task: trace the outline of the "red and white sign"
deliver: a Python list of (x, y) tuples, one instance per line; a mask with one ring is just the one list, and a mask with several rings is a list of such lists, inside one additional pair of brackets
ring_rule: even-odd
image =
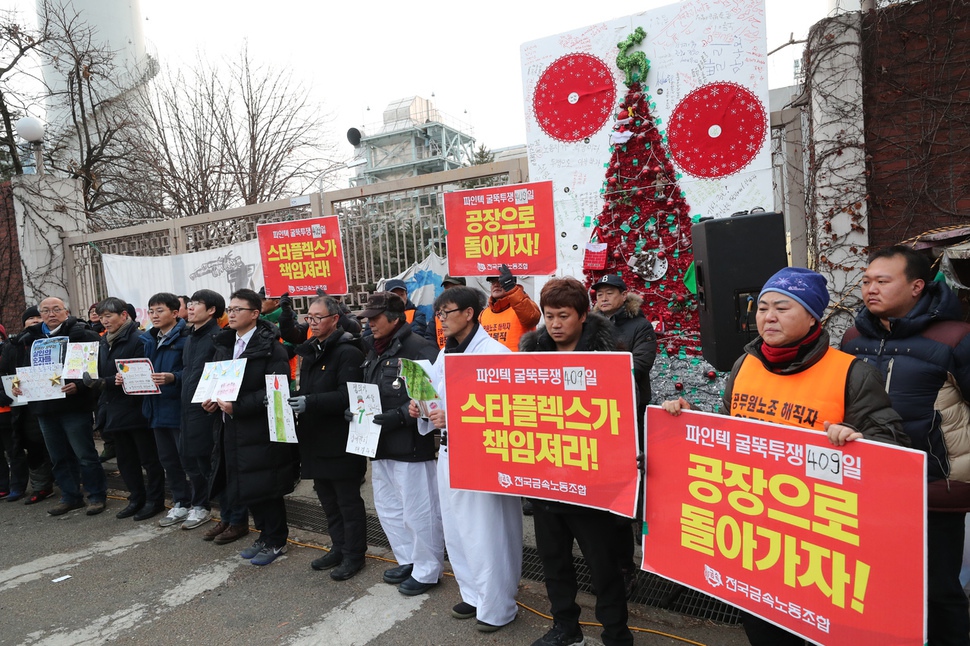
[(313, 296), (319, 288), (330, 294), (347, 294), (347, 281), (338, 220), (337, 216), (323, 217), (257, 225), (257, 232), (267, 297), (274, 298), (286, 292), (293, 296)]
[(643, 569), (673, 580), (748, 611), (816, 643), (837, 646), (923, 644), (925, 640), (925, 453), (861, 439), (835, 448), (822, 433), (799, 428), (690, 411), (675, 417), (656, 407), (647, 408), (647, 454)]
[(452, 487), (558, 501), (634, 516), (638, 479), (635, 398), (630, 353), (582, 352), (480, 355), (445, 354), (447, 432)]
[(448, 255), (448, 273), (454, 276), (484, 276), (497, 275), (499, 266), (506, 263), (516, 275), (551, 275), (556, 273), (556, 245), (552, 182), (539, 182), (445, 193), (444, 200)]

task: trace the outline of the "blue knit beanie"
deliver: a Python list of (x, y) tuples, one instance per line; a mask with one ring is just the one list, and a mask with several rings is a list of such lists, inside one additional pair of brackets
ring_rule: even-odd
[(777, 292), (785, 294), (803, 306), (816, 320), (820, 321), (830, 299), (826, 286), (827, 282), (825, 277), (808, 269), (796, 267), (789, 267), (776, 272), (765, 284), (759, 296), (759, 302), (766, 292)]

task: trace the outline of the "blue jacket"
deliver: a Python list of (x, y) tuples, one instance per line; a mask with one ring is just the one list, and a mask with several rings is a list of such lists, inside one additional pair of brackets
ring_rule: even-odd
[(843, 336), (842, 349), (875, 366), (883, 374), (893, 407), (903, 419), (903, 429), (912, 441), (912, 446), (928, 453), (927, 468), (929, 481), (948, 479), (964, 480), (970, 457), (967, 447), (969, 412), (963, 393), (970, 393), (970, 325), (960, 322), (961, 312), (957, 296), (944, 284), (934, 281), (925, 287), (923, 295), (910, 312), (902, 318), (890, 318), (890, 330), (882, 326), (880, 320), (864, 308), (857, 314), (856, 325)]
[(149, 422), (149, 428), (179, 428), (181, 423), (181, 400), (183, 361), (183, 350), (187, 337), (185, 321), (180, 319), (159, 345), (158, 340), (159, 331), (156, 327), (148, 330), (141, 338), (145, 345), (145, 356), (151, 360), (155, 373), (172, 373), (175, 377), (174, 383), (160, 386), (161, 394), (144, 397), (142, 412)]

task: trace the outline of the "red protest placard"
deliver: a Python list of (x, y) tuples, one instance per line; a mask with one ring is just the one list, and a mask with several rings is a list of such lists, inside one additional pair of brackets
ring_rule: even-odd
[(446, 412), (452, 487), (559, 501), (606, 510), (632, 517), (635, 511), (638, 476), (635, 404), (630, 353), (565, 352), (486, 355), (444, 354), (446, 383)]
[(925, 643), (925, 453), (870, 441), (856, 441), (836, 448), (819, 432), (749, 420), (689, 411), (675, 417), (656, 407), (647, 408), (647, 463), (643, 568), (744, 609), (805, 638), (825, 645), (918, 644)]
[(347, 282), (338, 219), (337, 215), (323, 217), (257, 225), (257, 232), (267, 297), (277, 297), (286, 292), (293, 296), (314, 296), (317, 289), (323, 289), (329, 294), (346, 294)]
[(552, 181), (531, 183), (452, 192), (444, 194), (445, 220), (447, 233), (448, 271), (452, 276), (485, 276), (497, 274), (500, 265), (507, 264), (513, 272), (522, 275), (553, 275), (556, 271), (556, 246)]

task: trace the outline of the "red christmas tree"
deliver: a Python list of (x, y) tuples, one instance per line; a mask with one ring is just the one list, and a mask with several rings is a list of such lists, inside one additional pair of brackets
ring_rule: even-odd
[(648, 320), (654, 323), (662, 353), (682, 358), (700, 356), (699, 324), (696, 301), (686, 283), (693, 283), (690, 208), (678, 183), (679, 177), (669, 157), (665, 137), (658, 127), (661, 121), (651, 113), (656, 107), (643, 83), (650, 65), (642, 52), (627, 55), (628, 50), (641, 42), (645, 35), (639, 27), (620, 47), (617, 66), (626, 73), (627, 92), (619, 107), (611, 136), (610, 157), (602, 191), (605, 203), (596, 221), (587, 255), (585, 274), (588, 286), (609, 272), (621, 277), (630, 290), (644, 297), (643, 311)]

